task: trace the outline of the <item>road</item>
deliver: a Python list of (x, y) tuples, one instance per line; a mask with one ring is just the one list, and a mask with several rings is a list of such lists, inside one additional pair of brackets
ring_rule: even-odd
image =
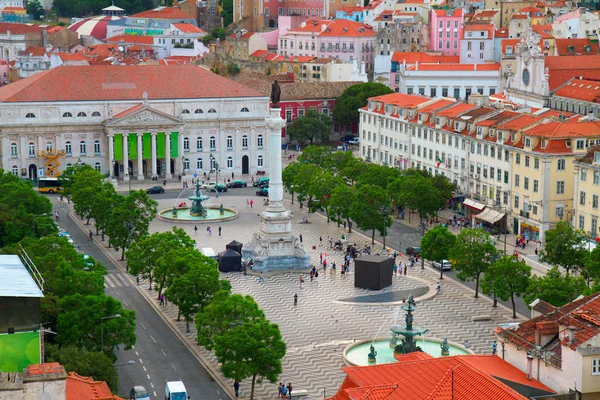
[[(395, 217), (392, 226), (386, 232), (385, 244), (389, 247), (399, 249), (404, 252), (407, 247), (415, 247), (420, 245), (421, 235), (420, 230), (400, 223)], [(245, 188), (240, 188), (230, 189), (226, 192), (219, 194), (223, 197), (234, 196), (244, 196), (253, 197), (257, 202), (256, 195), (257, 188), (249, 186)], [(186, 190), (182, 194), (180, 189), (171, 189), (162, 194), (154, 194), (149, 196), (158, 199), (164, 199), (177, 198), (181, 193), (181, 198), (191, 194), (191, 189)], [(516, 311), (521, 314), (526, 316), (530, 315), (530, 311), (526, 304), (522, 298), (516, 298)], [(443, 277), (458, 280), (455, 271), (445, 271)], [(377, 231), (375, 235), (375, 240), (383, 243), (384, 239)], [(474, 290), (475, 288), (475, 282), (463, 282), (463, 284)], [(498, 301), (512, 310), (512, 305), (510, 301)], [(362, 233), (370, 238), (372, 232), (367, 232), (354, 228), (352, 229)], [(432, 268), (429, 262), (425, 261), (426, 268)], [(288, 193), (284, 193), (284, 198), (291, 199)], [(365, 240), (365, 243), (371, 241)]]
[(143, 385), (150, 393), (152, 399), (164, 399), (165, 381), (182, 379), (192, 400), (224, 400), (229, 398), (209, 376), (202, 366), (170, 329), (139, 292), (134, 283), (129, 280), (95, 244), (89, 245), (86, 233), (68, 217), (67, 205), (56, 201), (56, 197), (50, 196), (56, 209), (61, 213), (60, 226), (68, 231), (76, 243), (87, 253), (105, 266), (108, 272), (105, 278), (105, 292), (122, 302), (123, 307), (137, 311), (136, 326), (137, 342), (133, 349), (126, 351), (122, 349), (115, 351), (119, 363), (134, 361), (135, 365), (125, 365), (117, 367), (120, 381), (119, 393), (121, 397), (128, 398), (130, 389), (136, 385)]

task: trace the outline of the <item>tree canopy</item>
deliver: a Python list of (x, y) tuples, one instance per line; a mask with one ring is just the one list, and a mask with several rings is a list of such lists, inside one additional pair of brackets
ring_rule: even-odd
[[(420, 244), (421, 250), (421, 256), (425, 259), (432, 261), (436, 261), (441, 263), (441, 261), (449, 258), (451, 249), (454, 247), (456, 240), (456, 236), (449, 231), (449, 229), (442, 225), (438, 225), (428, 231), (427, 232), (422, 239)], [(443, 267), (440, 267), (440, 279), (443, 279)]]
[(359, 228), (372, 231), (372, 244), (374, 244), (374, 236), (377, 229), (382, 235), (385, 229), (389, 228), (392, 224), (392, 206), (389, 197), (382, 187), (366, 184), (359, 186), (356, 192), (356, 198), (359, 201), (354, 201), (350, 212), (354, 220)]
[(516, 313), (515, 296), (520, 296), (524, 294), (529, 286), (531, 273), (531, 268), (524, 263), (510, 256), (505, 256), (498, 259), (486, 269), (482, 283), (482, 289), (485, 294), (494, 294), (503, 301), (511, 300), (513, 314), (513, 318), (517, 318)]
[(543, 276), (533, 276), (527, 289), (524, 299), (528, 305), (538, 298), (547, 302), (557, 307), (559, 307), (572, 301), (578, 296), (587, 292), (587, 286), (585, 280), (581, 277), (575, 277), (571, 275), (562, 276), (557, 267), (554, 267)]
[(367, 99), (373, 97), (391, 93), (394, 91), (382, 83), (376, 83), (366, 82), (347, 87), (339, 98), (333, 111), (333, 117), (335, 121), (349, 125), (358, 121), (359, 115), (358, 110), (367, 105)]
[(547, 231), (545, 235), (545, 243), (540, 255), (541, 261), (546, 262), (552, 265), (564, 268), (568, 275), (570, 271), (574, 271), (583, 265), (587, 249), (585, 248), (586, 236), (583, 231), (575, 230), (567, 221), (561, 221), (557, 223), (555, 228)]
[(308, 142), (312, 145), (314, 141), (324, 141), (329, 139), (331, 132), (331, 122), (330, 117), (315, 110), (309, 109), (304, 116), (295, 119), (292, 123), (287, 126), (286, 133), (289, 139), (303, 145)]

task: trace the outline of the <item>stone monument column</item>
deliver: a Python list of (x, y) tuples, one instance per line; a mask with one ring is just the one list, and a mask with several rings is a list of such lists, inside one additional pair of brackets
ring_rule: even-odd
[(281, 109), (273, 107), (270, 111), (270, 115), (267, 119), (268, 139), (268, 162), (270, 174), (269, 189), (269, 205), (265, 211), (272, 213), (280, 213), (286, 210), (283, 205), (282, 161), (281, 158), (281, 133), (282, 129), (285, 125), (285, 121), (280, 116)]
[(151, 139), (152, 167), (152, 178), (158, 178), (157, 169), (157, 132), (151, 132)]
[(143, 167), (143, 145), (142, 141), (143, 133), (137, 133), (137, 170), (138, 168), (137, 175), (137, 180), (141, 181), (144, 180)]
[(111, 182), (116, 182), (116, 178), (114, 174), (114, 167), (115, 163), (114, 156), (114, 135), (112, 132), (107, 135), (108, 139), (109, 158), (108, 162), (109, 166), (109, 170), (110, 178)]

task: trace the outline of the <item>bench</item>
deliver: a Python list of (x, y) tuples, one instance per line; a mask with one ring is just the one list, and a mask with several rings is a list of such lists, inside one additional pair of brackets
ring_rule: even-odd
[(296, 398), (308, 396), (308, 391), (306, 390), (297, 390), (293, 389), (292, 391), (291, 398)]
[(475, 316), (471, 317), (471, 321), (473, 322), (484, 321), (489, 321), (492, 319), (490, 315), (478, 315), (480, 316)]

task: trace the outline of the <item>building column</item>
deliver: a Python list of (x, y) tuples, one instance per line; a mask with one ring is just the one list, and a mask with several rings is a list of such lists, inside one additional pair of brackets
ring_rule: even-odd
[(123, 180), (125, 181), (129, 181), (130, 179), (129, 168), (129, 164), (128, 143), (128, 134), (122, 134), (123, 150), (123, 164), (124, 176)]
[(183, 163), (184, 152), (183, 145), (183, 136), (182, 132), (178, 132), (177, 136), (178, 150), (178, 157), (175, 163), (175, 167), (176, 169), (175, 173), (183, 175), (185, 173)]
[(157, 173), (157, 143), (156, 141), (157, 137), (157, 133), (155, 132), (151, 132), (151, 146), (152, 168), (152, 178), (157, 178), (158, 174)]
[(114, 156), (114, 135), (115, 134), (111, 133), (107, 135), (108, 139), (108, 147), (109, 151), (108, 154), (109, 174), (110, 178), (113, 183), (116, 179), (114, 173), (114, 167), (115, 163)]
[(172, 178), (172, 172), (170, 167), (171, 157), (171, 148), (170, 137), (171, 133), (165, 132), (165, 166), (166, 164), (165, 173), (165, 179), (168, 179)]
[(137, 170), (138, 168), (137, 175), (137, 180), (142, 180), (144, 179), (143, 168), (143, 152), (142, 139), (143, 133), (137, 133)]

